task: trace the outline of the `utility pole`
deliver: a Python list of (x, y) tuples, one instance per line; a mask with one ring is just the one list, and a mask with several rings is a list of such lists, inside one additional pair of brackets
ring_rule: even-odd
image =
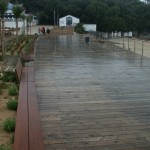
[(55, 26), (56, 21), (55, 14), (55, 9), (54, 11), (54, 28)]
[(0, 46), (1, 48), (1, 44), (2, 32), (2, 23), (1, 25), (2, 21), (0, 17)]
[(1, 42), (2, 48), (2, 56), (4, 60), (5, 52), (5, 32), (4, 27), (5, 29), (4, 20), (2, 20), (2, 35), (1, 33), (2, 37), (2, 44)]
[(59, 26), (59, 14), (57, 12), (57, 26)]
[[(2, 51), (2, 20), (0, 16), (0, 54)], [(1, 54), (1, 56), (2, 56), (2, 55)]]
[(59, 10), (57, 8), (56, 13), (56, 23), (58, 27), (59, 25)]

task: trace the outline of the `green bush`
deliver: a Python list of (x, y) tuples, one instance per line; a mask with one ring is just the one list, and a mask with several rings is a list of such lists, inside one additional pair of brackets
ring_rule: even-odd
[(0, 145), (0, 150), (11, 150), (9, 148), (3, 145)]
[(28, 41), (27, 39), (24, 49), (26, 52), (29, 52), (32, 47), (33, 41), (34, 40), (30, 39)]
[(16, 82), (17, 80), (15, 72), (2, 72), (0, 75), (0, 80), (4, 81), (5, 82)]
[(84, 24), (79, 23), (75, 26), (74, 30), (76, 30), (74, 31), (80, 34), (82, 34), (86, 33), (84, 28), (83, 25)]
[(11, 41), (7, 42), (7, 45), (5, 47), (6, 51), (10, 51), (12, 47)]
[(18, 103), (17, 100), (9, 100), (6, 104), (8, 109), (11, 110), (17, 110)]
[(13, 119), (11, 118), (7, 118), (4, 122), (3, 129), (8, 132), (14, 132), (15, 130), (15, 128), (16, 122), (14, 118)]
[(10, 96), (14, 96), (18, 95), (18, 86), (17, 88), (16, 84), (13, 84), (9, 87), (8, 92)]

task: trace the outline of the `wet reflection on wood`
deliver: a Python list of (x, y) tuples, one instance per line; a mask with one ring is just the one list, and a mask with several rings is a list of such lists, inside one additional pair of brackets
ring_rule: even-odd
[(90, 42), (87, 46), (85, 42), (84, 36), (80, 36), (76, 35), (72, 36), (62, 36), (39, 37), (36, 46), (36, 58), (35, 79), (37, 90), (44, 140), (46, 150), (150, 150), (150, 77), (150, 59), (145, 57), (142, 58), (142, 68), (141, 65), (141, 56), (133, 53), (128, 52), (110, 44)]

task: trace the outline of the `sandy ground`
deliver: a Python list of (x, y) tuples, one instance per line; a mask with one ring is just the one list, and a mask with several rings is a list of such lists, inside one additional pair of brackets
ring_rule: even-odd
[(150, 41), (138, 40), (140, 39), (132, 38), (118, 38), (110, 40), (110, 41), (114, 43), (115, 43), (115, 45), (120, 47), (122, 48), (126, 48), (124, 49), (129, 50), (142, 55), (148, 57), (150, 57)]
[(8, 96), (8, 92), (7, 89), (5, 90), (3, 90), (3, 92), (0, 96), (0, 145), (4, 145), (10, 147), (12, 147), (11, 140), (11, 138), (13, 134), (11, 132), (11, 134), (4, 131), (3, 128), (3, 124), (5, 119), (8, 118), (15, 118), (16, 114), (16, 112), (14, 111), (9, 111), (6, 107), (6, 103), (8, 100), (9, 99), (12, 97)]

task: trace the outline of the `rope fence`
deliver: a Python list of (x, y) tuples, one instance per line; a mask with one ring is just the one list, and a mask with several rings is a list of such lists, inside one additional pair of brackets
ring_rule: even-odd
[(141, 56), (145, 56), (150, 57), (150, 41), (143, 40), (132, 37), (125, 36), (127, 37), (121, 36), (120, 37), (116, 36), (112, 37), (106, 36), (106, 33), (94, 32), (95, 33), (91, 33), (91, 36), (102, 42), (105, 42), (113, 44), (115, 46), (117, 46), (124, 49), (125, 50), (132, 51), (132, 52), (140, 54)]

